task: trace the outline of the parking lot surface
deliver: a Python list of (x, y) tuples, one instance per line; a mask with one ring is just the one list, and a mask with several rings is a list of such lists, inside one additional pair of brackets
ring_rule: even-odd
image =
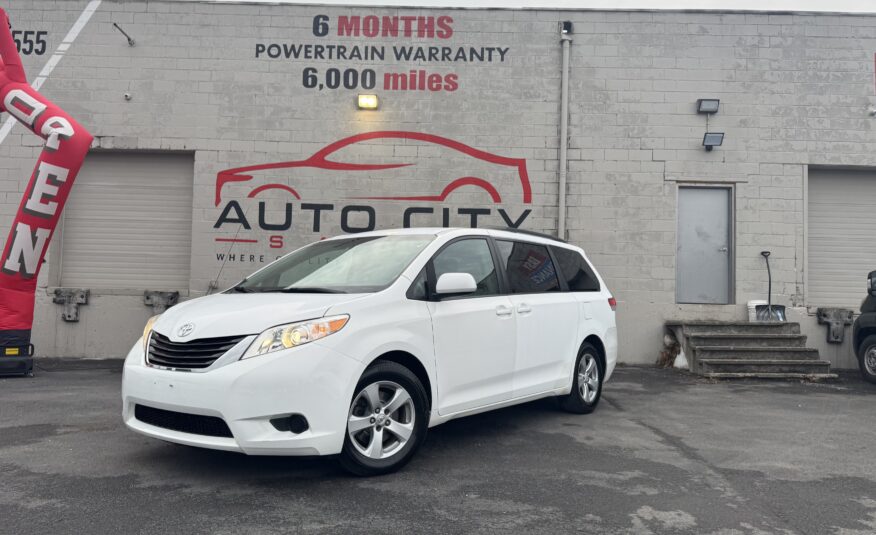
[(0, 533), (21, 535), (33, 533), (402, 533), (721, 533), (869, 534), (876, 532), (876, 389), (848, 373), (832, 384), (757, 382), (709, 382), (677, 371), (621, 367), (606, 388), (600, 409), (588, 417), (567, 414), (542, 401), (453, 421), (433, 429), (417, 457), (400, 473), (373, 479), (350, 478), (331, 459), (252, 457), (167, 444), (128, 432), (120, 421), (120, 371), (111, 369), (74, 370), (64, 366), (38, 371), (35, 378), (0, 379)]

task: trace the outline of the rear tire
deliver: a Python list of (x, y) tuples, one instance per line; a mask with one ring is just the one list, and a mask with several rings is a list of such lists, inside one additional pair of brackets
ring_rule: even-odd
[(868, 382), (876, 384), (876, 335), (872, 335), (865, 338), (859, 349), (858, 356), (859, 367), (863, 378)]
[(429, 409), (425, 389), (414, 373), (402, 365), (387, 361), (378, 361), (364, 372), (356, 387), (348, 414), (344, 445), (339, 458), (340, 464), (348, 471), (357, 476), (373, 476), (394, 472), (408, 463), (427, 436)]
[(560, 407), (569, 412), (579, 414), (589, 414), (595, 410), (601, 397), (602, 381), (604, 373), (598, 351), (590, 343), (583, 343), (575, 363), (572, 389), (570, 393), (559, 398)]

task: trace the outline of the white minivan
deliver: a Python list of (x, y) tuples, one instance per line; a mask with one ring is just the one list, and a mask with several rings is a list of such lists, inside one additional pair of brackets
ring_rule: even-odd
[(617, 349), (615, 300), (580, 248), (545, 236), (520, 231), (439, 228), (378, 231), (326, 239), (295, 250), (224, 292), (181, 303), (150, 321), (125, 361), (122, 392), (124, 421), (131, 430), (159, 439), (187, 445), (261, 455), (337, 455), (345, 468), (358, 475), (382, 474), (402, 467), (423, 443), (428, 428), (455, 418), (546, 397), (556, 397), (563, 408), (576, 413), (591, 413), (599, 402), (602, 386), (615, 368)]

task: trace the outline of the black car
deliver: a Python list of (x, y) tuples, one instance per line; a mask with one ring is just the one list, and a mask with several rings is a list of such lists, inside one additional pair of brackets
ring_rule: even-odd
[(868, 274), (868, 294), (861, 307), (861, 314), (854, 323), (853, 330), (853, 338), (854, 348), (857, 355), (861, 372), (864, 378), (871, 383), (876, 383), (876, 270)]

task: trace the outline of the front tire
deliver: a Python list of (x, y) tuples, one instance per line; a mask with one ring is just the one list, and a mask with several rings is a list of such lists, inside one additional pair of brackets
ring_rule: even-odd
[(860, 347), (858, 356), (859, 368), (864, 379), (869, 382), (876, 384), (876, 335), (871, 335), (864, 340)]
[(604, 374), (598, 352), (590, 343), (584, 343), (581, 348), (575, 364), (575, 370), (572, 389), (568, 395), (560, 397), (560, 407), (569, 412), (579, 414), (589, 414), (595, 410), (601, 397), (602, 381)]
[(412, 457), (425, 439), (428, 427), (429, 410), (425, 389), (415, 374), (402, 365), (387, 361), (380, 361), (366, 369), (357, 385), (348, 414), (345, 441), (339, 460), (344, 469), (358, 476), (374, 476), (393, 472), (404, 466)]

